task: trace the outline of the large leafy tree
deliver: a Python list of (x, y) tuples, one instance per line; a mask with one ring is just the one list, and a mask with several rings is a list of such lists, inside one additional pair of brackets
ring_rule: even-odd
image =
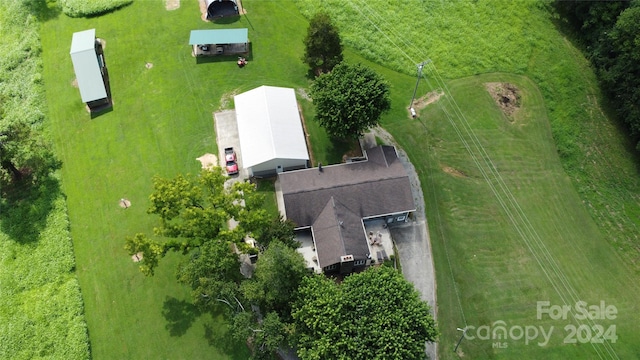
[(336, 66), (331, 73), (320, 75), (311, 86), (311, 96), (316, 108), (316, 118), (325, 129), (329, 135), (338, 138), (349, 139), (357, 139), (369, 128), (377, 124), (382, 114), (390, 109), (391, 102), (389, 91), (389, 86), (385, 80), (371, 69), (360, 64), (353, 65), (343, 62)]
[(190, 286), (195, 304), (204, 309), (218, 303), (224, 303), (234, 309), (238, 308), (239, 285), (242, 279), (242, 275), (239, 271), (240, 264), (238, 255), (234, 252), (229, 244), (223, 241), (214, 240), (205, 242), (190, 254), (189, 259), (181, 264), (178, 269), (178, 281)]
[(600, 1), (568, 0), (556, 0), (555, 5), (561, 15), (579, 32), (581, 37), (589, 47), (595, 45), (601, 38), (603, 33), (610, 30), (615, 23), (619, 14), (630, 5), (630, 1), (626, 0)]
[(321, 12), (315, 15), (310, 21), (309, 27), (304, 41), (305, 49), (303, 60), (315, 74), (325, 73), (330, 71), (343, 60), (341, 40), (337, 29), (333, 24), (328, 14)]
[[(640, 1), (638, 1), (621, 13), (612, 29), (606, 35), (606, 39), (600, 42), (595, 54), (594, 61), (598, 64), (600, 78), (605, 88), (611, 95), (618, 114), (630, 127), (632, 135), (636, 137), (640, 136), (640, 26)], [(640, 142), (636, 146), (640, 151)]]
[[(210, 170), (203, 170), (197, 178), (179, 175), (172, 179), (156, 177), (153, 182), (154, 190), (150, 197), (151, 204), (147, 213), (158, 215), (161, 223), (154, 230), (156, 234), (170, 240), (164, 241), (153, 239), (141, 233), (126, 239), (125, 249), (132, 255), (142, 251), (143, 255), (140, 268), (146, 275), (152, 275), (159, 259), (171, 251), (181, 251), (184, 255), (201, 248), (208, 242), (218, 242), (234, 246), (242, 251), (247, 249), (243, 239), (247, 236), (259, 236), (262, 229), (268, 225), (269, 219), (267, 212), (261, 208), (264, 199), (262, 195), (256, 192), (254, 185), (247, 182), (235, 182), (229, 187), (224, 186), (227, 178), (218, 166)], [(232, 218), (236, 226), (231, 228), (228, 223)]]
[(263, 250), (267, 248), (271, 242), (277, 240), (294, 249), (300, 246), (299, 242), (295, 240), (295, 232), (294, 234), (295, 224), (290, 220), (286, 219), (281, 215), (276, 218), (274, 218), (268, 226), (264, 228), (259, 237), (256, 239), (259, 245)]
[(26, 179), (33, 181), (40, 179), (59, 167), (60, 163), (54, 156), (49, 143), (45, 139), (35, 126), (18, 119), (12, 119), (2, 118), (2, 114), (0, 114), (0, 183), (7, 183), (12, 181), (19, 182)]
[(279, 241), (273, 241), (260, 257), (256, 265), (255, 271), (251, 279), (242, 284), (244, 296), (253, 304), (258, 305), (263, 312), (274, 311), (286, 320), (290, 320), (291, 306), (297, 295), (297, 289), (303, 278), (309, 274), (304, 258), (295, 250)]
[[(562, 16), (577, 32), (578, 36), (584, 44), (587, 55), (591, 60), (596, 68), (599, 79), (618, 116), (629, 128), (632, 137), (637, 141), (640, 136), (640, 29), (640, 1), (636, 0), (632, 1), (564, 1), (556, 0), (556, 6)], [(636, 147), (640, 151), (640, 141)]]
[(395, 269), (388, 267), (377, 267), (348, 277), (340, 284), (321, 276), (308, 277), (304, 279), (299, 291), (300, 295), (293, 309), (299, 356), (303, 359), (344, 359), (347, 354), (349, 359), (370, 359), (379, 358), (382, 353), (385, 359), (426, 359), (425, 342), (434, 342), (439, 334), (428, 305), (421, 300), (416, 290)]
[[(242, 299), (252, 305), (252, 309), (259, 309), (258, 313), (252, 313), (244, 306), (240, 311), (236, 311), (232, 318), (232, 332), (237, 339), (243, 341), (248, 339), (252, 346), (254, 359), (272, 359), (275, 351), (287, 342), (291, 329), (291, 305), (297, 297), (297, 290), (303, 278), (309, 275), (303, 257), (294, 249), (278, 240), (273, 240), (261, 255), (256, 265), (252, 278), (244, 281), (241, 286)], [(258, 314), (265, 314), (260, 319)]]

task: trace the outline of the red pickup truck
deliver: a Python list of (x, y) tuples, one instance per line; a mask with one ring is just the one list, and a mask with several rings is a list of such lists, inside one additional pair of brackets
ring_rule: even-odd
[(226, 170), (228, 175), (233, 175), (238, 174), (239, 170), (238, 167), (236, 154), (233, 148), (234, 147), (228, 147), (224, 149), (225, 154), (226, 168)]

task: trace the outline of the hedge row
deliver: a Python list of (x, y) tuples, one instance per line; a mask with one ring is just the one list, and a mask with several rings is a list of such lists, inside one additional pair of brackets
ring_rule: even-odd
[(91, 1), (83, 0), (59, 0), (59, 2), (63, 12), (70, 17), (83, 17), (99, 15), (119, 8), (131, 4), (134, 0), (89, 0)]

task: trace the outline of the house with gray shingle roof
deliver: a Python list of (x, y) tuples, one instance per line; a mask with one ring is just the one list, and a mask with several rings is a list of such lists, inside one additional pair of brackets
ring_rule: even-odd
[[(368, 266), (380, 259), (376, 256), (375, 240), (365, 227), (365, 223), (374, 219), (384, 223), (384, 227), (406, 222), (408, 215), (416, 210), (413, 200), (409, 178), (393, 146), (378, 146), (365, 151), (365, 160), (315, 168), (286, 172), (278, 174), (278, 191), (282, 193), (279, 205), (285, 217), (296, 224), (296, 230), (310, 238), (313, 255), (311, 267), (321, 270), (326, 273), (335, 272), (346, 274)], [(388, 258), (385, 252), (384, 258)]]

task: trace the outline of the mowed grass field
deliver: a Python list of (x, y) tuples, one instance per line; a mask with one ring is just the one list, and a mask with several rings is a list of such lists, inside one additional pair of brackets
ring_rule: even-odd
[[(212, 113), (221, 107), (232, 108), (234, 94), (262, 85), (306, 87), (306, 67), (298, 60), (302, 50), (302, 35), (307, 23), (291, 2), (245, 1), (247, 15), (221, 24), (206, 23), (201, 20), (197, 1), (183, 1), (179, 10), (166, 11), (164, 1), (140, 1), (113, 13), (89, 19), (73, 19), (60, 15), (43, 23), (41, 31), (44, 53), (45, 78), (50, 120), (57, 151), (63, 162), (63, 190), (67, 197), (79, 281), (83, 294), (93, 357), (97, 359), (247, 359), (246, 345), (233, 343), (226, 334), (226, 326), (220, 314), (201, 314), (191, 305), (191, 296), (188, 289), (176, 283), (175, 272), (178, 256), (168, 256), (153, 277), (145, 278), (124, 250), (124, 238), (140, 231), (152, 235), (156, 219), (146, 213), (153, 177), (199, 172), (201, 164), (195, 159), (207, 152), (217, 154)], [(78, 89), (71, 85), (75, 77), (69, 53), (73, 32), (95, 28), (97, 36), (106, 41), (105, 56), (109, 71), (114, 102), (113, 111), (91, 119), (81, 101)], [(190, 29), (248, 27), (252, 50), (248, 66), (240, 70), (232, 57), (197, 63), (188, 44)], [(121, 198), (130, 199), (132, 206), (125, 210), (118, 206)], [(287, 21), (274, 21), (274, 14), (279, 16)]]
[[(638, 275), (633, 214), (638, 214), (638, 183), (636, 165), (617, 129), (604, 116), (598, 106), (598, 91), (587, 63), (537, 7), (477, 2), (426, 3), (411, 1), (394, 8), (387, 2), (344, 2), (331, 8), (331, 2), (296, 2), (306, 13), (322, 4), (332, 11), (349, 11), (337, 22), (347, 42), (347, 61), (368, 63), (391, 82), (393, 109), (381, 122), (409, 154), (421, 177), (436, 265), (441, 358), (611, 358), (636, 358), (640, 350), (637, 320)], [(95, 358), (247, 358), (244, 345), (230, 342), (220, 314), (200, 314), (191, 306), (188, 291), (174, 282), (175, 256), (166, 259), (154, 278), (144, 278), (123, 251), (124, 237), (142, 231), (151, 233), (155, 220), (145, 213), (152, 177), (199, 171), (197, 157), (206, 152), (217, 153), (211, 113), (220, 107), (232, 107), (232, 95), (260, 85), (307, 87), (306, 68), (300, 61), (306, 22), (293, 2), (244, 1), (247, 15), (226, 24), (202, 23), (196, 3), (183, 1), (179, 10), (167, 12), (162, 1), (139, 1), (115, 13), (91, 19), (70, 19), (61, 15), (44, 23), (42, 33), (49, 114), (58, 152), (64, 162), (63, 187), (67, 197), (79, 279), (84, 299), (92, 353)], [(115, 106), (112, 112), (90, 120), (72, 83), (74, 76), (68, 52), (72, 33), (94, 27), (106, 43), (105, 54), (111, 77)], [(577, 300), (615, 305), (619, 317), (602, 325), (616, 325), (618, 339), (608, 353), (601, 344), (562, 344), (571, 321), (536, 320), (536, 301), (571, 305)], [(233, 59), (196, 64), (187, 46), (189, 29), (248, 27), (253, 50), (247, 68), (238, 70)], [(495, 348), (492, 340), (463, 340), (457, 355), (452, 351), (460, 335), (456, 327), (491, 325), (500, 320), (508, 326), (555, 326), (553, 336), (546, 346), (509, 339), (506, 348)], [(417, 96), (447, 85), (447, 95), (420, 112), (419, 119), (409, 120), (406, 110), (416, 77), (391, 71), (391, 67), (412, 75), (416, 63), (428, 57), (454, 81), (443, 80), (429, 67)], [(522, 109), (513, 123), (504, 117), (485, 89), (484, 82), (511, 81), (522, 91)], [(318, 158), (335, 161), (334, 150), (318, 151)], [(131, 199), (132, 207), (124, 211), (117, 206), (120, 197)], [(430, 25), (444, 31), (425, 38)], [(467, 122), (456, 120), (461, 112)], [(302, 103), (307, 115), (310, 104)]]
[[(638, 219), (640, 189), (638, 160), (623, 132), (604, 114), (595, 76), (583, 56), (554, 26), (552, 10), (540, 2), (476, 1), (426, 2), (410, 1), (392, 6), (384, 2), (353, 1), (339, 6), (338, 1), (300, 1), (300, 7), (306, 15), (322, 9), (334, 16), (345, 42), (379, 65), (376, 69), (391, 80), (394, 106), (382, 123), (409, 154), (421, 177), (434, 252), (438, 285), (439, 323), (441, 327), (440, 356), (444, 358), (637, 358), (640, 350), (637, 326), (638, 268)], [(578, 340), (570, 330), (581, 325), (570, 316), (567, 320), (536, 319), (537, 301), (575, 306), (575, 301), (616, 306), (618, 314), (614, 320), (601, 322), (605, 330), (614, 324), (618, 338), (612, 346), (585, 342), (600, 330), (595, 323), (584, 323)], [(518, 338), (518, 331), (504, 341), (463, 340), (457, 355), (453, 351), (464, 326), (541, 326), (547, 331), (554, 326), (553, 338), (542, 347)], [(506, 120), (484, 87), (484, 82), (513, 82), (522, 90), (523, 102), (519, 120), (512, 123)], [(433, 61), (425, 69), (417, 97), (436, 89), (445, 89), (446, 96), (420, 113), (418, 121), (408, 119), (407, 109), (416, 75), (403, 77), (389, 69), (415, 75), (415, 64), (428, 59)], [(576, 343), (564, 344), (565, 338)]]
[[(588, 212), (560, 164), (541, 95), (534, 83), (525, 77), (503, 74), (486, 74), (449, 82), (450, 94), (423, 110), (419, 118), (387, 126), (414, 161), (420, 175), (426, 200), (428, 221), (434, 251), (438, 288), (438, 315), (441, 328), (440, 357), (446, 359), (464, 355), (476, 358), (532, 359), (549, 358), (636, 358), (640, 339), (636, 324), (638, 286), (633, 273), (607, 241)], [(617, 308), (618, 316), (614, 319), (598, 319), (593, 322), (573, 320), (571, 315), (566, 319), (537, 318), (537, 301), (548, 301), (552, 304), (574, 306), (578, 300), (597, 305), (602, 301)], [(503, 114), (484, 86), (488, 82), (510, 82), (521, 90), (522, 107), (512, 121)], [(597, 324), (608, 330), (613, 324), (618, 338), (612, 345), (580, 343), (589, 333), (596, 335)], [(477, 338), (463, 340), (457, 356), (453, 351), (461, 333), (455, 329), (475, 326), (470, 333)], [(492, 333), (499, 325), (514, 333), (500, 340)], [(517, 328), (536, 327), (530, 331), (531, 342), (520, 337)], [(487, 325), (492, 331), (490, 339), (481, 339), (484, 333), (474, 330)], [(579, 340), (570, 330), (581, 325), (586, 326)], [(548, 342), (543, 341), (542, 330), (553, 333)], [(454, 99), (464, 117), (455, 117)], [(576, 340), (578, 344), (564, 344), (565, 340)]]

